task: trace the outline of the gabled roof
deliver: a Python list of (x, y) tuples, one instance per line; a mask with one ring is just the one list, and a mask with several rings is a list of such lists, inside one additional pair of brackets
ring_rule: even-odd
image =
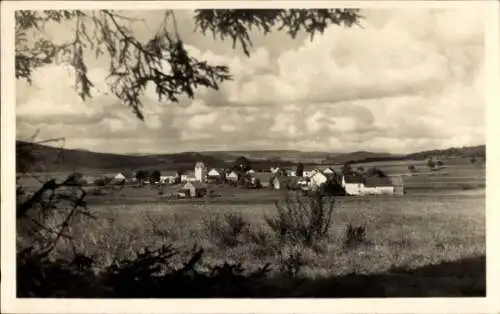
[(324, 169), (323, 168), (323, 173), (329, 173), (333, 174), (336, 173), (334, 169), (332, 167), (328, 167)]
[(364, 182), (363, 177), (359, 176), (360, 175), (346, 174), (348, 175), (344, 175), (344, 179), (345, 183), (357, 184), (362, 183)]
[(213, 168), (208, 171), (209, 176), (210, 174), (215, 175), (220, 175), (221, 173), (221, 171), (219, 169)]
[(392, 183), (390, 179), (391, 178), (385, 177), (371, 176), (366, 178), (364, 183), (366, 187), (390, 187), (394, 185)]

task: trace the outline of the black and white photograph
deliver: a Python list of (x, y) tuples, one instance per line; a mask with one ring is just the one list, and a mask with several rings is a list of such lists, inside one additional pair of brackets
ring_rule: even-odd
[[(491, 67), (487, 62), (489, 10), (498, 9), (498, 3), (481, 1), (458, 4), (382, 6), (328, 2), (315, 6), (302, 2), (236, 6), (235, 2), (161, 2), (92, 4), (28, 5), (7, 0), (12, 26), (2, 21), (2, 38), (8, 26), (13, 40), (2, 39), (2, 49), (12, 43), (11, 56), (1, 67), (9, 67), (8, 85), (2, 84), (2, 291), (17, 300), (108, 299), (354, 299), (427, 298), (486, 299), (487, 293), (487, 185), (491, 159), (499, 159), (498, 150), (491, 149), (487, 127)], [(11, 291), (6, 292), (6, 279), (13, 279)], [(10, 134), (5, 124), (10, 118)]]

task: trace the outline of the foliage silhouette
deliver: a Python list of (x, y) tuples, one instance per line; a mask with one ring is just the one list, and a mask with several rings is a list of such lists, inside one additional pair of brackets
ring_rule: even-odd
[[(149, 85), (154, 86), (159, 101), (164, 100), (177, 103), (183, 95), (194, 99), (196, 88), (201, 87), (218, 90), (222, 82), (231, 80), (230, 69), (224, 65), (211, 65), (206, 62), (190, 56), (178, 31), (175, 10), (165, 10), (163, 20), (158, 30), (144, 43), (136, 37), (131, 26), (143, 20), (126, 17), (120, 12), (112, 10), (85, 11), (79, 10), (50, 10), (38, 11), (20, 10), (15, 13), (16, 26), (15, 31), (15, 69), (16, 77), (31, 82), (32, 74), (35, 69), (49, 64), (65, 62), (75, 69), (77, 94), (84, 100), (90, 98), (95, 87), (88, 76), (88, 69), (83, 55), (92, 51), (98, 57), (105, 54), (109, 57), (109, 74), (107, 78), (108, 86), (113, 95), (130, 108), (140, 120), (144, 120), (142, 96)], [(360, 17), (358, 9), (334, 9), (232, 10), (194, 10), (195, 31), (213, 34), (214, 38), (232, 38), (234, 48), (238, 42), (248, 57), (252, 43), (249, 33), (254, 28), (265, 34), (275, 31), (284, 31), (294, 38), (301, 32), (305, 32), (313, 38), (314, 34), (321, 33), (330, 25), (340, 25), (348, 27), (359, 23)], [(47, 23), (75, 23), (75, 32), (72, 40), (58, 45), (45, 37), (41, 30)], [(29, 40), (31, 32), (38, 32), (38, 38), (34, 43)]]

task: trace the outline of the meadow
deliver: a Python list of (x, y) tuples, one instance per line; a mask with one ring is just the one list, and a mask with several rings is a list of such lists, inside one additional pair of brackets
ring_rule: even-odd
[[(242, 263), (246, 269), (256, 269), (270, 263), (273, 277), (293, 281), (286, 291), (278, 289), (273, 296), (307, 296), (311, 297), (344, 296), (479, 296), (485, 294), (485, 214), (484, 167), (466, 164), (451, 165), (439, 173), (427, 173), (423, 170), (416, 176), (405, 177), (408, 193), (402, 196), (336, 197), (331, 227), (325, 237), (309, 246), (298, 242), (279, 240), (279, 236), (265, 220), (277, 213), (274, 202), (282, 200), (293, 192), (268, 190), (250, 190), (220, 186), (212, 186), (221, 196), (212, 199), (176, 200), (165, 198), (167, 194), (175, 192), (178, 187), (164, 187), (160, 196), (158, 187), (124, 188), (109, 191), (104, 195), (88, 195), (88, 204), (98, 219), (81, 218), (70, 227), (71, 245), (65, 240), (60, 242), (55, 253), (61, 256), (68, 256), (76, 251), (94, 257), (93, 269), (97, 273), (117, 260), (136, 257), (145, 248), (156, 248), (167, 243), (172, 245), (182, 253), (172, 258), (173, 263), (180, 266), (188, 259), (193, 247), (201, 247), (206, 251), (198, 267), (203, 270), (225, 262)], [(347, 226), (364, 227), (367, 234), (354, 245), (346, 245), (348, 239)], [(390, 175), (407, 169), (407, 163), (377, 165)], [(343, 289), (334, 290), (339, 284)]]

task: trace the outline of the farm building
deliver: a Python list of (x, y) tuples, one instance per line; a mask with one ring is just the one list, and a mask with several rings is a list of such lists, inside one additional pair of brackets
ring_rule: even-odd
[(174, 171), (171, 170), (167, 171), (163, 171), (161, 176), (160, 177), (160, 183), (163, 184), (174, 184), (179, 182), (180, 180), (180, 176), (178, 171)]
[(160, 179), (160, 183), (163, 184), (176, 184), (180, 179), (180, 177), (171, 175), (166, 175), (168, 176), (161, 176)]
[(360, 195), (363, 187), (363, 179), (362, 177), (358, 175), (354, 175), (350, 174), (351, 175), (345, 175), (343, 176), (341, 185), (345, 190), (346, 194), (351, 195)]
[(222, 183), (225, 177), (225, 174), (224, 170), (220, 169), (213, 168), (208, 172), (207, 177), (207, 182), (216, 183)]
[(273, 175), (277, 173), (280, 169), (279, 167), (271, 167), (270, 170)]
[(207, 173), (208, 173), (206, 165), (202, 162), (198, 162), (195, 164), (194, 171), (194, 175), (196, 179), (197, 180), (195, 181), (206, 182), (207, 178)]
[(254, 176), (256, 172), (252, 169), (249, 170), (245, 173), (252, 176)]
[(403, 176), (402, 175), (398, 175), (396, 176), (391, 176), (390, 178), (394, 187), (394, 194), (399, 195), (404, 195), (405, 193), (405, 189)]
[(194, 171), (189, 170), (185, 172), (181, 175), (181, 182), (189, 182), (196, 181), (196, 179)]
[(317, 188), (328, 181), (328, 180), (327, 176), (323, 174), (324, 173), (318, 171), (314, 171), (309, 177), (309, 184), (313, 189)]
[(331, 167), (327, 167), (327, 168), (323, 170), (323, 174), (328, 175), (334, 175), (335, 173), (335, 172)]
[(202, 183), (197, 181), (192, 181), (194, 182), (188, 182), (182, 187), (178, 193), (179, 196), (188, 197), (202, 197), (206, 195), (208, 190), (206, 185)]
[(229, 173), (226, 177), (227, 180), (230, 181), (238, 181), (239, 176), (238, 175), (235, 171), (233, 171)]
[(388, 194), (393, 195), (395, 189), (391, 181), (388, 177), (381, 177), (374, 176), (365, 178), (364, 183), (361, 189), (361, 195), (377, 195)]
[(108, 183), (111, 184), (122, 184), (127, 182), (128, 181), (126, 177), (122, 172), (118, 173), (112, 177), (110, 182)]
[(209, 172), (208, 170), (207, 176), (210, 177), (220, 177), (221, 175), (220, 171), (214, 168), (212, 168)]

